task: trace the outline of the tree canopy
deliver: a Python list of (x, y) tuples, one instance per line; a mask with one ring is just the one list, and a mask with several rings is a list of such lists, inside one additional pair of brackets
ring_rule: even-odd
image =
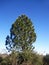
[(9, 50), (9, 51), (14, 49), (15, 51), (15, 49), (18, 50), (22, 50), (23, 52), (23, 50), (31, 48), (31, 47), (33, 43), (33, 41), (34, 43), (36, 39), (36, 35), (34, 27), (32, 21), (25, 15), (21, 15), (21, 17), (20, 15), (12, 25), (10, 31), (10, 35), (7, 35), (6, 40), (6, 44), (5, 44), (7, 49)]

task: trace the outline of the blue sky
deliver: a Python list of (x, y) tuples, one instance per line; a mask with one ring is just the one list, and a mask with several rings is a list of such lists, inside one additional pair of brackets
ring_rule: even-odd
[(10, 33), (10, 29), (12, 24), (16, 19), (19, 15), (24, 14), (25, 14), (31, 19), (34, 24), (35, 30), (37, 37), (35, 44), (34, 42), (35, 49), (37, 52), (42, 54), (49, 53), (49, 1), (47, 0), (0, 0), (0, 53), (2, 53), (6, 51), (5, 48), (6, 50), (5, 45), (5, 40), (6, 36)]

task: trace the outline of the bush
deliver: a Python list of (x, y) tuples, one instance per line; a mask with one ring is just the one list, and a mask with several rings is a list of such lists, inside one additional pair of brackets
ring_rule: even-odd
[(0, 57), (0, 63), (4, 60), (2, 59), (4, 58)]
[(44, 56), (43, 59), (43, 65), (49, 65), (49, 54), (48, 54)]
[(22, 64), (22, 65), (24, 64), (31, 65), (29, 64), (34, 65), (43, 65), (42, 58), (43, 57), (39, 55), (33, 51), (33, 52), (27, 50), (18, 54), (18, 65)]
[(6, 61), (3, 60), (1, 63), (1, 65), (7, 65)]

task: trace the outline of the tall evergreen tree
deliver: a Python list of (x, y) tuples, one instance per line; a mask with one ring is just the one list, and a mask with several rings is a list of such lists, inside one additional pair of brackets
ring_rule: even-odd
[(27, 49), (32, 48), (32, 44), (34, 43), (36, 39), (36, 35), (32, 21), (25, 15), (21, 15), (21, 17), (20, 15), (12, 25), (10, 31), (10, 37), (9, 34), (6, 38), (6, 44), (5, 44), (7, 49), (10, 51), (11, 50), (22, 50), (23, 51)]
[(32, 21), (25, 15), (21, 15), (21, 17), (20, 15), (12, 25), (10, 31), (10, 37), (8, 34), (6, 38), (6, 44), (5, 42), (6, 47), (9, 51), (12, 50), (22, 50), (22, 51), (26, 50), (30, 48), (31, 50), (32, 46), (33, 42), (34, 43), (36, 39), (36, 35)]

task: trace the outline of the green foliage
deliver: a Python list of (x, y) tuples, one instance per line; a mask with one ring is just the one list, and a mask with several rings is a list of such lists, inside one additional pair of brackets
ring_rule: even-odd
[(2, 59), (4, 58), (0, 57), (0, 63), (4, 60)]
[(43, 65), (49, 65), (49, 54), (48, 54), (44, 56), (43, 59)]
[(18, 53), (14, 51), (12, 51), (12, 53), (10, 55), (10, 60), (12, 64), (12, 65), (16, 65), (17, 61), (17, 59)]
[(42, 57), (43, 56), (39, 55), (33, 51), (25, 50), (25, 51), (18, 54), (18, 65), (22, 64), (22, 65), (26, 63), (27, 65), (31, 65), (29, 64), (34, 65), (43, 65)]
[(0, 62), (0, 65), (12, 65), (12, 64), (10, 60), (9, 56), (1, 59), (3, 60)]
[[(27, 65), (30, 65), (31, 64), (31, 65), (42, 65), (42, 61), (41, 61), (41, 58), (38, 57), (39, 55), (38, 55), (33, 50), (35, 48), (33, 47), (33, 43), (36, 41), (36, 35), (32, 21), (26, 15), (21, 15), (21, 16), (20, 15), (12, 25), (10, 30), (10, 35), (7, 35), (7, 37), (6, 37), (6, 44), (5, 45), (6, 45), (6, 48), (8, 49), (8, 51), (12, 51), (12, 53), (10, 58), (10, 61), (12, 61), (12, 65), (16, 65), (16, 60), (17, 60), (17, 65), (19, 65), (24, 63), (26, 63)], [(16, 55), (15, 52), (18, 51)], [(13, 52), (13, 51), (15, 51)], [(17, 55), (17, 56), (16, 56)]]
[[(25, 15), (22, 15), (17, 18), (19, 19), (15, 19), (17, 20), (12, 24), (12, 26), (10, 30), (10, 37), (9, 34), (6, 38), (6, 44), (5, 44), (7, 49), (9, 50), (9, 51), (14, 49), (15, 51), (15, 49), (18, 50), (22, 50), (22, 51), (29, 48), (31, 45), (32, 47), (33, 42), (35, 42), (36, 38), (36, 34), (34, 30), (34, 27), (31, 20)], [(7, 45), (8, 45), (8, 46), (7, 47)]]
[(12, 65), (12, 61), (11, 63), (10, 58), (9, 56), (5, 58), (4, 57), (4, 62), (5, 60), (7, 65)]
[(7, 65), (7, 62), (6, 61), (2, 61), (1, 64), (2, 65)]

